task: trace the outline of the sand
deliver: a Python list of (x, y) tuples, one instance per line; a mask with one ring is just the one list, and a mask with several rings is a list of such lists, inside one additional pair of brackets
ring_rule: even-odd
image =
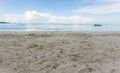
[(120, 32), (0, 32), (0, 73), (120, 73)]

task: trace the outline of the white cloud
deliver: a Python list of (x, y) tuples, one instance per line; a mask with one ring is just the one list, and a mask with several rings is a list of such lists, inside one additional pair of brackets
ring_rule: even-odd
[(5, 14), (3, 18), (4, 18), (4, 22), (5, 21), (13, 23), (17, 23), (21, 22), (21, 23), (26, 21), (24, 15), (11, 14)]
[(91, 18), (85, 18), (78, 16), (57, 16), (45, 13), (41, 13), (36, 11), (26, 11), (24, 15), (10, 14), (8, 14), (4, 15), (4, 19), (9, 22), (18, 23), (25, 23), (23, 22), (30, 23), (65, 23), (68, 24), (66, 23), (70, 24), (68, 23), (73, 24), (83, 24), (92, 23), (93, 19)]
[(120, 12), (120, 0), (93, 0), (95, 1), (90, 0), (86, 0), (86, 2), (90, 2), (94, 4), (93, 5), (89, 5), (86, 7), (81, 8), (76, 10), (74, 10), (74, 12), (79, 13), (85, 13), (98, 14), (104, 14), (111, 13)]
[(25, 15), (26, 21), (28, 24), (29, 22), (32, 23), (48, 23), (48, 21), (51, 16), (50, 14), (41, 13), (36, 11), (26, 11), (24, 17)]

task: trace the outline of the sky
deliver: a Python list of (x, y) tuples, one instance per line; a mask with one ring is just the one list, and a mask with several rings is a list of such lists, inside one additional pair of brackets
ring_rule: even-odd
[(0, 21), (6, 21), (16, 23), (62, 23), (79, 24), (92, 24), (96, 23), (105, 24), (120, 24), (120, 0), (0, 0)]

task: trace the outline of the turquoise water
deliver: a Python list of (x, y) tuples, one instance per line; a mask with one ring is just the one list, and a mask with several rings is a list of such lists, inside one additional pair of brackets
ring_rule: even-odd
[(120, 25), (113, 25), (105, 24), (101, 26), (95, 26), (91, 24), (92, 25), (89, 25), (85, 24), (87, 25), (83, 24), (85, 25), (71, 24), (0, 24), (0, 31), (120, 31)]

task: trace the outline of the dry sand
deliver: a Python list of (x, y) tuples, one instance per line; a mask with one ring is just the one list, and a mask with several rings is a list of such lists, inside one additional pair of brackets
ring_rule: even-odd
[(0, 32), (0, 73), (120, 73), (120, 32)]

